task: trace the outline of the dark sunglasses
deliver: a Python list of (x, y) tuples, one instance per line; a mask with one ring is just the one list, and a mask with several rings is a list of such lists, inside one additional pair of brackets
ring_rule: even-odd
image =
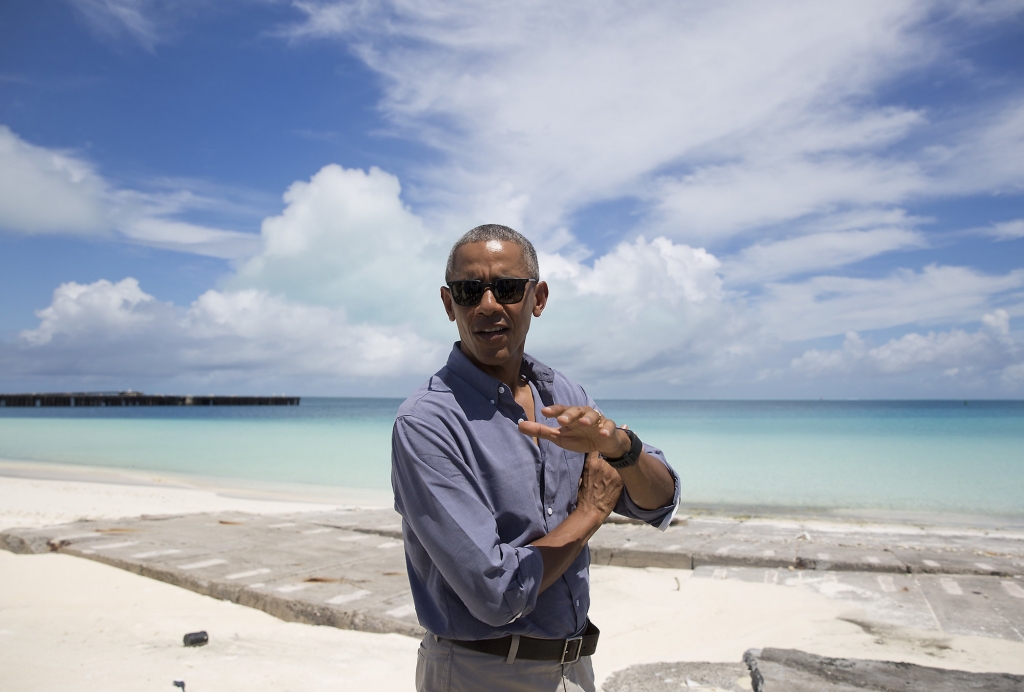
[(532, 282), (537, 282), (537, 279), (521, 278), (501, 278), (488, 283), (475, 280), (452, 281), (447, 284), (452, 296), (453, 301), (459, 306), (468, 307), (478, 305), (482, 299), (485, 291), (490, 289), (497, 303), (505, 305), (518, 303), (523, 300), (527, 285)]

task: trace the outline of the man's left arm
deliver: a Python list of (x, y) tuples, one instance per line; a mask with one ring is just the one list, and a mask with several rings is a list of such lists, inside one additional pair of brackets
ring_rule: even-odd
[[(616, 459), (625, 456), (631, 449), (632, 439), (626, 432), (592, 406), (566, 406), (557, 404), (543, 408), (541, 413), (549, 418), (555, 418), (560, 426), (556, 428), (527, 420), (519, 424), (520, 433), (546, 439), (568, 450), (585, 453), (597, 452), (607, 459)], [(670, 470), (664, 459), (643, 449), (636, 464), (618, 470), (629, 498), (640, 510), (653, 511), (673, 507), (678, 498), (678, 479)]]

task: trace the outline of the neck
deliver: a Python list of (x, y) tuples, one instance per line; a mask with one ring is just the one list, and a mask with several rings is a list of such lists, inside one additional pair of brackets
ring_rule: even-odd
[(515, 392), (520, 383), (520, 375), (523, 358), (523, 354), (521, 353), (505, 362), (499, 365), (489, 365), (478, 362), (473, 356), (460, 347), (463, 354), (478, 368), (483, 372), (505, 384), (514, 392)]

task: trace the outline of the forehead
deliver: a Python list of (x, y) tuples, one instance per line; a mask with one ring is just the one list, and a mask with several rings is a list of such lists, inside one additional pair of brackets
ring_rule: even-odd
[(455, 253), (453, 272), (455, 279), (466, 279), (500, 277), (528, 277), (528, 270), (526, 260), (521, 247), (515, 242), (494, 240), (463, 244)]

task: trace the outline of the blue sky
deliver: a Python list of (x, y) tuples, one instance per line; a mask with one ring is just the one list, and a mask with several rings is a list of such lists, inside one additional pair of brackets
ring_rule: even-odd
[(496, 3), (457, 1), (234, 0), (210, 5), (196, 0), (13, 0), (0, 9), (0, 335), (0, 390), (133, 389), (170, 392), (288, 392), (306, 395), (403, 395), (441, 364), (456, 335), (436, 298), (444, 256), (453, 239), (479, 222), (506, 223), (535, 240), (553, 296), (548, 312), (535, 323), (527, 348), (604, 397), (1021, 398), (1024, 390), (1024, 2), (919, 0), (837, 3), (778, 2)]

